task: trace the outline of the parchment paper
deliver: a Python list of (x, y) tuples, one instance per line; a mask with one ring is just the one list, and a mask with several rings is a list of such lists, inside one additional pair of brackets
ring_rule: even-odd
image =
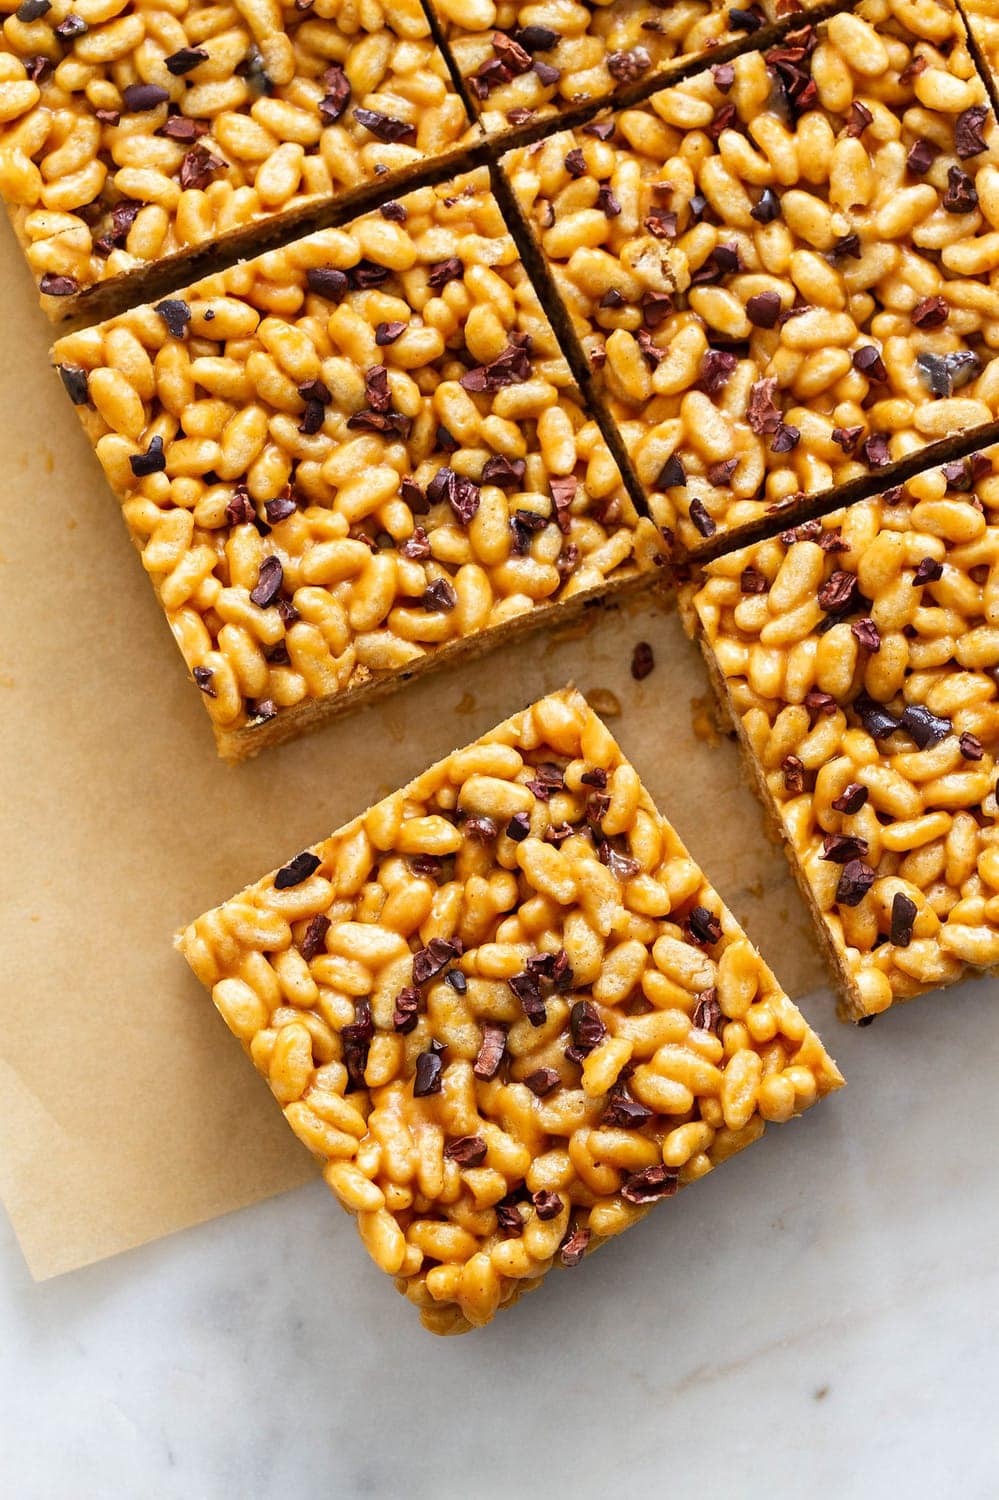
[[(568, 682), (615, 692), (623, 712), (609, 721), (656, 798), (795, 997), (822, 982), (819, 962), (782, 858), (763, 838), (760, 814), (727, 740), (712, 748), (694, 735), (691, 699), (708, 696), (707, 681), (675, 615), (648, 601), (596, 615), (569, 639), (535, 637), (466, 668), (430, 679), (316, 735), (230, 770), (217, 760), (208, 723), (100, 471), (47, 358), (52, 335), (6, 222), (0, 234), (3, 346), (0, 362), (0, 788), (3, 808), (0, 931), (5, 980), (0, 1038), (0, 1193), (35, 1277), (55, 1275), (297, 1185), (316, 1170), (171, 942), (175, 928), (324, 835), (433, 761), (540, 695)], [(628, 674), (632, 648), (640, 638), (652, 642), (658, 666), (641, 684)]]

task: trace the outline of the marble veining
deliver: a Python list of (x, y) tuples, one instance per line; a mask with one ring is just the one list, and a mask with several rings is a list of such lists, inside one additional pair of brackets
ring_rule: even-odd
[(575, 1272), (559, 1274), (481, 1333), (437, 1341), (367, 1260), (348, 1221), (318, 1184), (41, 1286), (31, 1283), (6, 1220), (0, 1227), (0, 1494), (15, 1500), (397, 1500), (507, 1500), (519, 1496), (809, 1497), (992, 1500), (999, 1494), (999, 1152), (999, 1090), (999, 981), (985, 981), (903, 1006), (862, 1031), (837, 1026), (826, 994), (802, 1002), (845, 1070), (849, 1087), (671, 1201)]

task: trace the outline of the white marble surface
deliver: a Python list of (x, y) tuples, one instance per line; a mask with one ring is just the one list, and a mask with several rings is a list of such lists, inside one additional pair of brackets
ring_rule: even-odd
[(999, 1492), (999, 1152), (999, 981), (916, 1002), (860, 1031), (837, 1027), (825, 996), (805, 1005), (847, 1071), (850, 1087), (801, 1120), (769, 1136), (572, 1273), (559, 1274), (487, 1330), (456, 1340), (434, 1340), (359, 1249), (352, 1227), (319, 1184), (48, 1284), (32, 1285), (5, 1220), (0, 1227), (0, 1491), (9, 1500), (343, 1500), (348, 1497), (508, 1500), (517, 1496), (809, 1497), (992, 1500)]

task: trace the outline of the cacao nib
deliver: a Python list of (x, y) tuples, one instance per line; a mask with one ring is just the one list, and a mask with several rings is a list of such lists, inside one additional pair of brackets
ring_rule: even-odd
[(717, 1034), (723, 1018), (720, 1004), (717, 997), (717, 991), (712, 988), (699, 993), (692, 1019), (692, 1023), (695, 1028), (708, 1031)]
[(474, 1076), (487, 1081), (494, 1077), (502, 1062), (506, 1048), (506, 1033), (502, 1026), (485, 1023), (483, 1027), (483, 1038), (473, 1068)]
[(840, 904), (852, 907), (858, 906), (873, 884), (876, 877), (873, 869), (861, 860), (857, 859), (844, 865), (836, 890), (836, 899)]
[(419, 990), (413, 986), (405, 986), (395, 997), (393, 1016), (393, 1029), (400, 1034), (408, 1034), (414, 1030), (418, 1022), (421, 999)]
[(303, 851), (282, 868), (277, 871), (274, 877), (274, 886), (277, 891), (292, 888), (301, 884), (318, 870), (322, 862), (317, 855), (310, 851)]
[(950, 720), (934, 715), (925, 705), (911, 704), (904, 709), (899, 726), (906, 731), (916, 743), (920, 749), (924, 749), (940, 741), (954, 731)]
[(584, 1227), (575, 1227), (568, 1232), (559, 1249), (560, 1263), (567, 1268), (574, 1267), (582, 1260), (590, 1240), (590, 1230)]
[(443, 1063), (439, 1054), (431, 1050), (418, 1054), (413, 1089), (413, 1098), (420, 1098), (441, 1092)]
[(959, 114), (956, 119), (954, 129), (955, 148), (957, 156), (961, 159), (966, 159), (977, 155), (986, 149), (987, 144), (982, 131), (991, 111), (984, 105), (974, 105)]
[(981, 367), (981, 361), (978, 355), (970, 350), (959, 350), (940, 356), (926, 352), (917, 355), (916, 363), (921, 379), (935, 398), (949, 398), (954, 392), (975, 379)]
[(868, 800), (869, 793), (866, 787), (854, 782), (849, 784), (839, 796), (832, 801), (831, 805), (834, 810), (849, 815), (855, 814)]
[(873, 620), (869, 617), (864, 617), (852, 623), (851, 630), (861, 647), (873, 654), (879, 651), (882, 643), (880, 634)]
[(386, 143), (403, 143), (410, 144), (416, 141), (417, 130), (416, 126), (397, 118), (370, 109), (358, 107), (351, 111), (355, 119), (376, 138)]
[(719, 918), (707, 908), (702, 906), (695, 906), (690, 912), (687, 923), (690, 932), (695, 941), (701, 944), (712, 945), (718, 942), (722, 935), (722, 927)]
[(978, 195), (973, 181), (969, 175), (956, 166), (948, 168), (948, 187), (941, 204), (947, 212), (955, 214), (966, 214), (971, 212), (978, 206)]
[(899, 947), (907, 947), (911, 943), (913, 934), (913, 925), (917, 915), (917, 908), (915, 902), (903, 892), (897, 891), (893, 898), (891, 913), (890, 940), (893, 945)]
[(618, 83), (629, 84), (637, 81), (651, 68), (651, 59), (647, 50), (643, 47), (637, 47), (629, 51), (621, 51), (610, 54), (606, 61), (607, 70)]
[(752, 218), (756, 221), (763, 224), (771, 223), (781, 216), (780, 200), (770, 187), (764, 188), (758, 200), (750, 212)]
[(785, 790), (791, 795), (797, 795), (805, 791), (805, 768), (799, 757), (789, 754), (780, 762), (783, 773)]
[(940, 327), (947, 322), (948, 314), (948, 306), (942, 295), (924, 297), (916, 305), (911, 314), (912, 322), (916, 327), (927, 329)]
[(249, 596), (252, 603), (263, 609), (267, 608), (277, 600), (283, 581), (283, 565), (277, 556), (269, 555), (261, 562), (256, 583)]
[(637, 681), (643, 680), (654, 670), (655, 662), (652, 646), (648, 642), (642, 641), (636, 644), (633, 650), (630, 669), (632, 678)]
[(823, 860), (843, 865), (853, 860), (865, 858), (869, 851), (868, 841), (859, 836), (839, 834), (828, 834), (823, 841)]
[(144, 113), (152, 110), (169, 101), (169, 91), (158, 85), (147, 83), (134, 83), (125, 87), (122, 92), (122, 98), (127, 111), (131, 113)]
[(698, 498), (694, 498), (690, 503), (688, 512), (690, 520), (701, 536), (707, 538), (713, 535), (717, 529), (717, 524), (709, 514), (702, 501)]
[(609, 1095), (607, 1105), (601, 1117), (601, 1123), (608, 1126), (630, 1129), (638, 1128), (648, 1122), (653, 1117), (653, 1110), (629, 1096), (622, 1088), (616, 1088)]
[(143, 477), (166, 470), (166, 461), (162, 436), (157, 435), (152, 438), (145, 452), (130, 456), (129, 462), (133, 473), (136, 477)]
[(746, 303), (746, 314), (750, 322), (755, 326), (766, 329), (772, 329), (775, 325), (781, 309), (781, 300), (779, 294), (773, 291), (765, 291), (749, 298)]
[(331, 925), (330, 918), (322, 913), (311, 917), (299, 947), (302, 957), (308, 962), (324, 951), (325, 947), (325, 939)]
[(480, 1165), (485, 1159), (487, 1152), (487, 1145), (481, 1136), (467, 1135), (451, 1140), (445, 1145), (443, 1155), (448, 1159), (456, 1161), (461, 1167), (474, 1167)]
[(649, 1167), (628, 1177), (621, 1188), (621, 1196), (633, 1204), (640, 1205), (654, 1202), (666, 1197), (675, 1195), (679, 1186), (679, 1172), (660, 1163)]
[(573, 1045), (586, 1055), (593, 1050), (605, 1037), (607, 1033), (606, 1028), (595, 1006), (590, 1001), (580, 1000), (573, 1005), (570, 1012), (570, 1029)]
[(747, 416), (747, 422), (753, 432), (759, 435), (776, 433), (781, 421), (781, 414), (774, 402), (774, 396), (777, 386), (776, 377), (758, 379), (750, 388)]
[(852, 361), (854, 368), (866, 376), (869, 380), (880, 383), (887, 382), (888, 374), (880, 351), (873, 345), (865, 345), (855, 351), (852, 357)]
[(457, 941), (437, 937), (431, 939), (425, 947), (414, 952), (412, 975), (414, 985), (421, 985), (440, 974), (453, 959), (460, 956), (462, 949)]

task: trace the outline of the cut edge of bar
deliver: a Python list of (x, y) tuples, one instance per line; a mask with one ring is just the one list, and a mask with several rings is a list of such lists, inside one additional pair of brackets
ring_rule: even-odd
[(954, 0), (955, 8), (964, 26), (967, 38), (969, 51), (981, 78), (995, 115), (999, 118), (999, 81), (988, 61), (971, 24), (971, 16), (965, 8), (964, 0)]
[(617, 425), (613, 420), (597, 388), (584, 351), (531, 225), (517, 200), (516, 194), (501, 162), (490, 162), (490, 173), (493, 191), (524, 266), (569, 366), (620, 472), (622, 481), (637, 512), (641, 517), (652, 519), (648, 499), (634, 469)]
[(744, 53), (766, 49), (783, 39), (789, 33), (808, 25), (814, 25), (838, 13), (856, 9), (864, 0), (824, 0), (814, 7), (794, 11), (701, 52), (684, 54), (634, 83), (574, 104), (557, 105), (552, 100), (553, 111), (525, 124), (491, 131), (483, 124), (480, 102), (472, 96), (453, 56), (449, 42), (432, 8), (432, 0), (421, 0), (435, 40), (446, 60), (452, 79), (473, 123), (478, 123), (484, 131), (489, 148), (499, 155), (510, 149), (585, 123), (604, 110), (616, 111), (646, 102), (652, 95), (709, 69), (716, 64), (730, 61)]
[[(865, 1009), (859, 990), (843, 956), (837, 948), (810, 886), (803, 863), (789, 838), (777, 805), (764, 776), (762, 763), (752, 747), (740, 716), (735, 710), (728, 682), (719, 669), (715, 655), (706, 636), (692, 598), (697, 581), (692, 579), (679, 593), (680, 616), (685, 632), (699, 649), (718, 710), (723, 719), (722, 729), (736, 740), (745, 779), (755, 796), (762, 814), (765, 836), (782, 850), (811, 921), (815, 938), (837, 999), (837, 1016), (840, 1021), (857, 1026), (868, 1026), (884, 1012), (870, 1012)], [(944, 984), (930, 984), (912, 996), (896, 998), (886, 1010), (894, 1010), (914, 999), (948, 988), (953, 984), (999, 976), (999, 967), (979, 969), (966, 965), (958, 979)]]
[(310, 699), (281, 712), (275, 718), (233, 729), (212, 724), (219, 756), (230, 764), (250, 760), (261, 751), (311, 733), (333, 721), (387, 697), (412, 682), (442, 670), (464, 666), (499, 649), (553, 626), (555, 630), (575, 623), (588, 613), (615, 609), (624, 598), (652, 589), (660, 576), (653, 571), (634, 569), (629, 573), (567, 599), (556, 601), (468, 637), (448, 642), (401, 669), (387, 673), (323, 699)]
[[(329, 200), (309, 204), (255, 224), (243, 226), (220, 238), (152, 263), (139, 271), (92, 285), (67, 301), (66, 317), (53, 317), (43, 298), (42, 305), (58, 338), (94, 326), (264, 254), (325, 229), (340, 227), (372, 211), (391, 199), (393, 189), (403, 196), (488, 164), (482, 141), (471, 143), (466, 141), (428, 162), (420, 171), (409, 173), (404, 167)], [(22, 250), (25, 244), (6, 208)]]
[[(87, 328), (266, 251), (279, 248), (320, 229), (337, 227), (386, 201), (384, 191), (412, 192), (478, 166), (495, 167), (506, 152), (569, 129), (579, 128), (606, 110), (619, 110), (643, 103), (654, 94), (746, 52), (764, 50), (798, 27), (816, 24), (834, 14), (856, 8), (862, 0), (827, 0), (813, 9), (797, 11), (708, 52), (688, 56), (627, 88), (572, 106), (506, 131), (486, 131), (429, 0), (420, 0), (435, 43), (445, 61), (451, 83), (467, 114), (469, 133), (480, 132), (480, 140), (464, 138), (440, 156), (412, 169), (406, 166), (324, 200), (250, 224), (107, 281), (97, 282), (67, 299), (63, 318), (40, 291), (35, 280), (36, 295), (54, 327), (65, 333)], [(27, 247), (13, 217), (15, 205), (2, 200), (23, 254)]]
[(948, 462), (959, 461), (999, 441), (999, 418), (962, 434), (931, 443), (880, 471), (855, 478), (816, 495), (799, 497), (780, 509), (706, 541), (704, 545), (678, 552), (676, 567), (701, 566), (760, 542), (769, 540), (786, 530), (882, 494)]
[(691, 600), (681, 602), (681, 615), (686, 631), (698, 647), (719, 711), (724, 717), (724, 728), (736, 739), (743, 776), (753, 792), (761, 811), (765, 835), (770, 842), (781, 849), (812, 923), (815, 938), (837, 1000), (837, 1014), (840, 1021), (858, 1023), (867, 1017), (852, 977), (838, 951), (809, 886), (803, 867), (792, 845), (765, 780), (761, 763), (753, 752), (741, 721), (734, 708), (727, 682), (720, 672)]

